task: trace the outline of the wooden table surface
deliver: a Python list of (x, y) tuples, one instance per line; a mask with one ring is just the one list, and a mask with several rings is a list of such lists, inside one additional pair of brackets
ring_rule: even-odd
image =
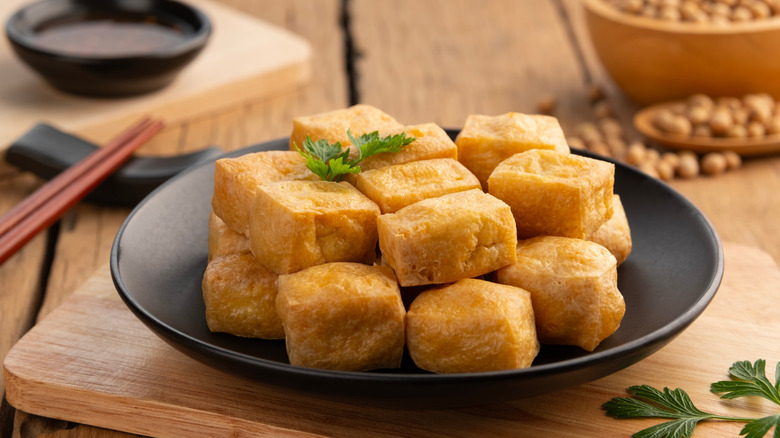
[[(434, 122), (446, 127), (460, 127), (469, 113), (498, 114), (510, 111), (535, 113), (539, 99), (556, 97), (556, 114), (566, 132), (571, 134), (578, 123), (595, 120), (588, 94), (592, 86), (602, 86), (625, 129), (631, 132), (630, 120), (638, 108), (622, 96), (602, 70), (591, 49), (578, 0), (478, 0), (220, 0), (226, 4), (297, 33), (309, 41), (313, 49), (313, 78), (306, 87), (259, 101), (247, 101), (239, 106), (167, 128), (143, 149), (145, 153), (174, 154), (216, 144), (228, 150), (290, 134), (292, 117), (345, 107), (356, 102), (376, 105), (406, 124)], [(0, 360), (29, 328), (51, 311), (107, 261), (114, 234), (130, 210), (83, 203), (65, 215), (58, 224), (36, 238), (0, 268)], [(758, 247), (780, 261), (780, 156), (748, 159), (741, 168), (720, 176), (675, 181), (670, 184), (691, 200), (711, 219), (722, 240)], [(127, 434), (38, 417), (15, 411), (4, 399), (0, 408), (0, 436), (109, 437)], [(0, 212), (6, 211), (42, 184), (37, 178), (0, 162)]]

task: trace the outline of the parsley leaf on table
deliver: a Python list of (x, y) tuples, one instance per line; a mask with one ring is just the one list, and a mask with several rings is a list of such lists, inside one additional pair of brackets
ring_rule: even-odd
[(647, 385), (629, 387), (627, 391), (636, 398), (617, 397), (605, 403), (602, 408), (606, 410), (608, 415), (618, 418), (669, 418), (674, 420), (659, 424), (635, 434), (636, 438), (677, 438), (690, 437), (698, 421), (719, 417), (701, 411), (695, 407), (687, 393), (680, 389), (671, 390), (667, 387), (662, 391)]
[[(686, 392), (680, 389), (665, 388), (661, 391), (648, 385), (630, 386), (627, 390), (632, 397), (616, 397), (602, 405), (609, 415), (619, 419), (634, 418), (665, 418), (671, 420), (640, 431), (632, 436), (639, 438), (690, 438), (697, 424), (701, 421), (714, 419), (747, 423), (740, 433), (747, 438), (762, 438), (774, 427), (774, 438), (780, 438), (780, 414), (756, 419), (721, 416), (701, 411), (695, 406)], [(776, 382), (773, 386), (765, 374), (765, 360), (759, 359), (753, 365), (749, 361), (735, 362), (728, 371), (733, 380), (717, 382), (711, 385), (711, 392), (724, 393), (720, 398), (731, 399), (746, 396), (760, 396), (780, 405), (780, 362), (777, 367), (775, 377)]]
[(779, 405), (780, 405), (780, 362), (777, 364), (775, 376), (776, 384), (773, 386), (768, 379), (765, 372), (766, 360), (760, 359), (753, 364), (748, 361), (735, 362), (729, 370), (730, 377), (737, 380), (715, 382), (711, 386), (711, 391), (717, 393), (726, 393), (720, 396), (723, 399), (731, 399), (746, 396), (757, 396), (765, 398)]

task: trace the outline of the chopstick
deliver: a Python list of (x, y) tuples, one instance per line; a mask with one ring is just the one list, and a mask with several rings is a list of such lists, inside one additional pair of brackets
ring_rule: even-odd
[(123, 132), (100, 148), (54, 178), (33, 193), (0, 218), (0, 264), (3, 263), (39, 232), (52, 224), (68, 210), (122, 165), (139, 147), (145, 143), (163, 127), (163, 122), (144, 118)]

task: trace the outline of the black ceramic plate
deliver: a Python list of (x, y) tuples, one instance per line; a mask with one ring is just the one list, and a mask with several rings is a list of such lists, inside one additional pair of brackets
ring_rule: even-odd
[[(401, 369), (375, 372), (342, 372), (296, 367), (288, 363), (284, 342), (244, 339), (225, 334), (210, 333), (206, 325), (200, 282), (206, 266), (208, 224), (213, 186), (213, 163), (206, 163), (178, 176), (151, 194), (132, 212), (117, 234), (111, 254), (111, 273), (119, 293), (128, 306), (147, 326), (168, 343), (191, 357), (221, 370), (320, 397), (385, 406), (434, 408), (492, 403), (534, 396), (592, 381), (633, 364), (661, 348), (690, 324), (707, 307), (722, 279), (723, 257), (720, 242), (709, 221), (688, 201), (668, 186), (627, 166), (617, 163), (615, 190), (621, 196), (632, 230), (634, 250), (618, 271), (619, 288), (625, 298), (627, 309), (620, 329), (592, 352), (565, 346), (543, 346), (532, 367), (523, 370), (443, 375), (430, 374), (417, 369), (407, 356)], [(288, 139), (280, 139), (232, 153), (230, 157), (257, 150), (287, 149)]]

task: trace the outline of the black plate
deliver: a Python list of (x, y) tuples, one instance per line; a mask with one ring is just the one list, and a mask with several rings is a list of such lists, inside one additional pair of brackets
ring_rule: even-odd
[[(130, 308), (149, 328), (175, 348), (198, 360), (221, 370), (320, 397), (385, 406), (434, 408), (483, 404), (529, 397), (585, 383), (618, 371), (648, 356), (669, 342), (701, 314), (716, 292), (723, 274), (723, 256), (719, 238), (707, 218), (688, 201), (667, 185), (617, 162), (615, 192), (620, 194), (632, 229), (634, 251), (618, 270), (618, 285), (625, 298), (627, 309), (620, 329), (591, 353), (575, 347), (543, 346), (532, 367), (520, 370), (446, 375), (435, 375), (417, 369), (407, 356), (401, 369), (377, 372), (343, 372), (296, 367), (288, 363), (283, 341), (252, 340), (208, 332), (200, 282), (206, 266), (208, 224), (213, 186), (213, 162), (188, 171), (165, 184), (143, 201), (130, 215), (119, 231), (111, 252), (111, 273), (119, 294)], [(229, 157), (260, 150), (287, 149), (288, 139), (280, 139), (233, 152)]]

